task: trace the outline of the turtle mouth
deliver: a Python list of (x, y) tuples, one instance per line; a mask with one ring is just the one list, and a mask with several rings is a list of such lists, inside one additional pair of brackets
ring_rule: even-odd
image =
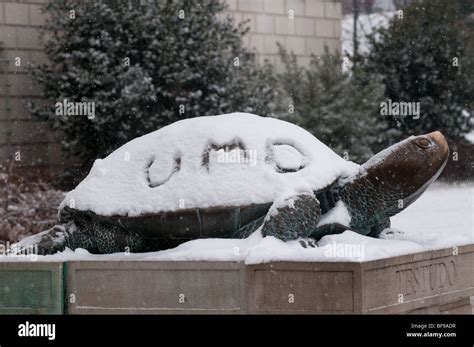
[(449, 146), (444, 136), (441, 132), (437, 131), (424, 135), (427, 137), (437, 145), (439, 149), (440, 155), (444, 158), (444, 162), (442, 166), (443, 168), (446, 163), (449, 153)]
[(449, 146), (446, 139), (442, 133), (437, 131), (425, 135), (428, 137), (437, 145), (438, 150), (437, 150), (439, 157), (439, 167), (435, 174), (431, 178), (428, 182), (428, 184), (432, 183), (433, 181), (437, 179), (445, 167), (447, 163), (449, 156), (450, 151)]
[(442, 164), (436, 173), (418, 189), (416, 192), (404, 199), (404, 203), (406, 207), (407, 206), (416, 200), (420, 197), (420, 195), (424, 193), (429, 186), (437, 179), (443, 170), (447, 162), (448, 158), (447, 155)]

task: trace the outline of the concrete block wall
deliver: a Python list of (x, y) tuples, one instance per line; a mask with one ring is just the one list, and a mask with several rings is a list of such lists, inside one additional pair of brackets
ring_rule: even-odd
[(311, 54), (317, 55), (323, 53), (325, 43), (331, 51), (340, 50), (340, 39), (342, 8), (340, 0), (227, 0), (230, 14), (238, 21), (247, 21), (250, 29), (245, 42), (256, 54), (259, 62), (267, 60), (278, 68), (282, 68), (278, 53), (277, 42), (281, 43), (289, 51), (293, 51), (296, 55), (300, 64), (308, 66)]
[(44, 22), (44, 17), (40, 11), (42, 4), (47, 0), (26, 0), (22, 1), (0, 0), (0, 154), (0, 163), (3, 163), (5, 159), (14, 157), (19, 152), (21, 160), (14, 163), (18, 166), (25, 167), (37, 166), (46, 167), (58, 164), (60, 160), (59, 145), (45, 124), (31, 117), (25, 106), (26, 101), (40, 101), (42, 97), (40, 89), (33, 83), (27, 72), (28, 65), (32, 63), (43, 63), (47, 61), (40, 42), (38, 29)]
[[(24, 105), (29, 100), (41, 100), (41, 92), (27, 74), (26, 67), (31, 63), (42, 63), (47, 61), (40, 42), (38, 29), (44, 22), (44, 16), (40, 11), (41, 5), (48, 0), (0, 0), (0, 46), (0, 91), (0, 163), (20, 152), (21, 160), (15, 165), (28, 168), (37, 167), (53, 170), (62, 163), (59, 142), (45, 124), (31, 117)], [(280, 42), (285, 47), (296, 54), (300, 64), (307, 65), (310, 59), (310, 54), (321, 54), (325, 43), (333, 51), (340, 48), (341, 5), (340, 0), (227, 0), (228, 12), (239, 22), (247, 19), (250, 31), (244, 41), (255, 53), (259, 62), (267, 60), (278, 68), (281, 66), (276, 43)]]

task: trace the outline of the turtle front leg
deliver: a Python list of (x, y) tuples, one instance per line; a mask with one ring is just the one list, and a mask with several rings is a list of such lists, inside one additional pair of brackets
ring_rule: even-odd
[(347, 230), (351, 230), (351, 228), (339, 223), (329, 223), (318, 227), (311, 235), (311, 237), (317, 240), (319, 240), (323, 237), (327, 235), (338, 234), (342, 233)]
[(372, 227), (371, 226), (370, 232), (366, 235), (368, 236), (376, 238), (378, 238), (382, 231), (391, 227), (391, 222), (389, 218), (387, 218), (378, 224)]
[(349, 227), (339, 223), (332, 223), (326, 224), (319, 226), (316, 230), (310, 237), (314, 238), (318, 240), (322, 238), (323, 236), (327, 235), (338, 234), (342, 233), (347, 230), (351, 230), (359, 233), (360, 234), (376, 238), (378, 238), (381, 233), (386, 229), (390, 228), (391, 224), (389, 217), (378, 224), (369, 228), (359, 228), (355, 231), (353, 227)]
[(309, 238), (316, 229), (318, 223), (321, 217), (321, 210), (319, 202), (312, 193), (305, 193), (290, 197), (274, 202), (264, 220), (262, 231), (262, 236), (273, 236), (283, 241), (286, 241)]

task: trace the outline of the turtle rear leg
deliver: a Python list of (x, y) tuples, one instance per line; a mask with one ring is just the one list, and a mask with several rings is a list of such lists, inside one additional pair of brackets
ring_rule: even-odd
[(147, 243), (145, 239), (141, 234), (131, 231), (126, 230), (120, 226), (95, 220), (87, 216), (79, 216), (74, 222), (78, 229), (68, 234), (66, 238), (66, 246), (72, 249), (83, 248), (94, 254), (104, 254), (124, 252), (143, 252), (147, 250)]
[(32, 250), (39, 255), (44, 255), (53, 254), (65, 250), (67, 246), (72, 249), (79, 248), (84, 248), (92, 251), (96, 248), (92, 238), (78, 230), (77, 226), (72, 222), (53, 226), (52, 228), (34, 235), (25, 238), (16, 244), (14, 252), (18, 254), (22, 253), (26, 250)]
[(321, 210), (319, 202), (312, 193), (305, 193), (290, 197), (277, 201), (273, 204), (264, 220), (262, 231), (262, 236), (273, 236), (283, 241), (286, 241), (309, 238), (314, 231), (321, 217)]
[(74, 250), (78, 248), (82, 248), (94, 254), (102, 254), (122, 252), (142, 252), (147, 250), (147, 242), (140, 234), (133, 232), (129, 232), (120, 227), (102, 223), (79, 220), (78, 222), (70, 222), (66, 224), (56, 226), (39, 234), (24, 239), (16, 245), (16, 252), (20, 252), (24, 249), (33, 247), (39, 255), (51, 254), (65, 250), (67, 248)]
[(98, 253), (103, 254), (123, 252), (144, 252), (148, 250), (146, 239), (139, 233), (127, 231), (120, 227), (104, 223), (92, 222), (85, 226), (90, 234), (91, 234)]

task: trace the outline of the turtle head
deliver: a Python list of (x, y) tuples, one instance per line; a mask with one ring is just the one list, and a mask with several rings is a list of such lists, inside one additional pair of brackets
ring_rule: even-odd
[(369, 228), (377, 225), (388, 218), (398, 213), (415, 201), (440, 174), (446, 164), (449, 154), (449, 148), (446, 140), (440, 132), (436, 131), (428, 134), (417, 136), (412, 136), (378, 153), (362, 165), (358, 174), (342, 186), (341, 196), (351, 213), (353, 229)]
[(449, 154), (449, 148), (445, 138), (441, 132), (437, 131), (428, 134), (417, 136), (412, 136), (380, 152), (373, 157), (362, 166), (362, 170), (366, 171), (366, 178), (371, 181), (372, 185), (384, 191), (398, 196), (403, 202), (399, 208), (405, 208), (419, 197), (434, 180), (439, 176), (446, 164)]

